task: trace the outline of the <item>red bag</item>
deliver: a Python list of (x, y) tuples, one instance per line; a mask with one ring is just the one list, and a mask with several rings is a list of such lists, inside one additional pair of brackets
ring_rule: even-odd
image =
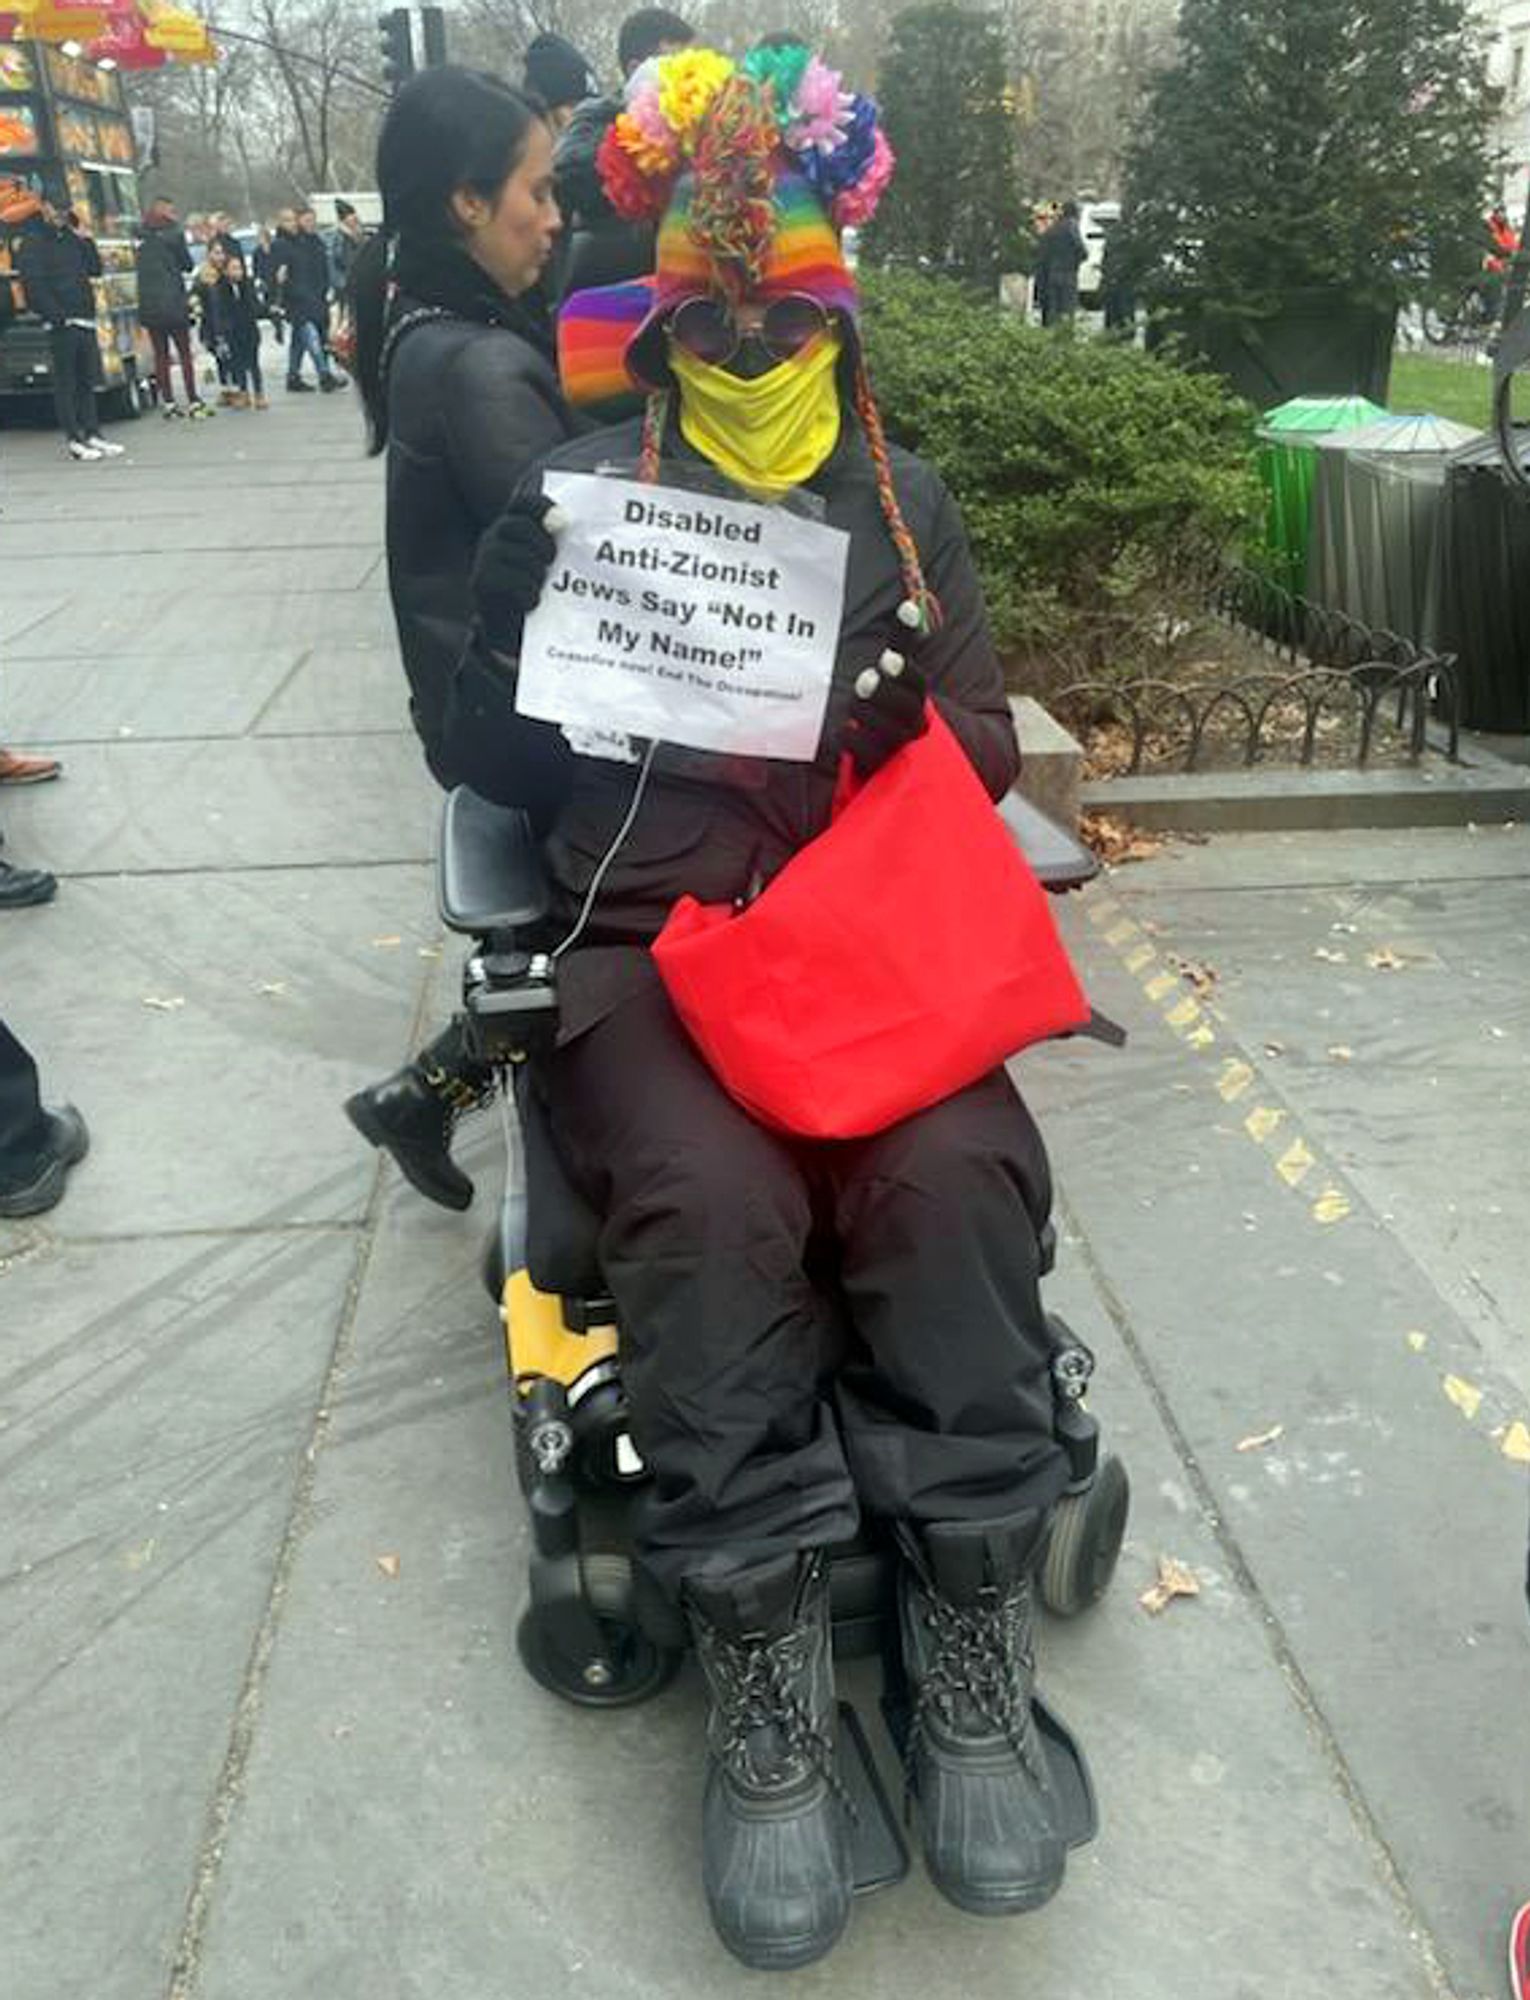
[(743, 913), (682, 897), (653, 946), (653, 956), (679, 1016), (720, 1082), (751, 1114), (770, 1126), (803, 1136), (842, 1139), (872, 1134), (957, 1092), (1035, 1040), (1084, 1026), (1091, 1012), (1039, 886), (954, 736), (932, 708), (929, 728), (841, 802), (827, 831), (799, 852)]

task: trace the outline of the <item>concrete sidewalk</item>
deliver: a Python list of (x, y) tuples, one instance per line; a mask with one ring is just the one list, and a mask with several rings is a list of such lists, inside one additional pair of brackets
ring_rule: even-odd
[[(0, 737), (60, 749), (65, 782), (0, 799), (9, 857), (64, 873), (58, 904), (2, 920), (0, 1009), (92, 1121), (97, 1147), (53, 1217), (0, 1231), (0, 1984), (5, 2000), (483, 2000), (484, 1995), (708, 1996), (760, 1990), (715, 1945), (698, 1893), (701, 1694), (692, 1671), (651, 1707), (607, 1716), (568, 1709), (530, 1684), (514, 1655), (526, 1557), (494, 1320), (476, 1271), (502, 1168), (493, 1119), (469, 1129), (479, 1202), (466, 1219), (432, 1209), (379, 1170), (338, 1109), (450, 1005), (458, 957), (435, 926), (429, 865), (436, 803), (407, 728), (380, 567), (380, 476), (361, 456), (354, 398), (281, 400), (269, 415), (121, 430), (130, 460), (75, 468), (42, 435), (0, 437)], [(1050, 1297), (1101, 1355), (1098, 1408), (1134, 1479), (1133, 1526), (1115, 1590), (1093, 1615), (1044, 1633), (1046, 1686), (1091, 1751), (1105, 1825), (1047, 1912), (982, 1926), (944, 1906), (921, 1875), (861, 1906), (838, 1953), (779, 1989), (873, 1996), (1390, 2000), (1496, 1994), (1507, 1909), (1526, 1886), (1522, 1469), (1504, 1452), (1526, 1403), (1524, 1225), (1530, 833), (1230, 839), (1127, 871), (1078, 900), (1066, 919), (1098, 998), (1134, 1031), (1128, 1052), (1049, 1048), (1020, 1065), (1058, 1163), (1066, 1243)], [(1153, 1620), (1136, 1603), (1163, 1553), (1192, 1565), (1203, 1592)], [(845, 1677), (869, 1718), (875, 1687), (861, 1666)]]

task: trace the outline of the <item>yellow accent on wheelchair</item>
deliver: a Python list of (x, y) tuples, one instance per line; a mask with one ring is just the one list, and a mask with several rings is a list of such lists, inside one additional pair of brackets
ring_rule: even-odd
[(596, 1327), (585, 1333), (571, 1332), (564, 1324), (561, 1299), (538, 1290), (524, 1269), (512, 1272), (505, 1278), (501, 1306), (509, 1374), (518, 1391), (524, 1393), (537, 1378), (551, 1378), (566, 1388), (571, 1406), (578, 1403), (586, 1377), (594, 1370), (616, 1359), (619, 1339), (615, 1326)]

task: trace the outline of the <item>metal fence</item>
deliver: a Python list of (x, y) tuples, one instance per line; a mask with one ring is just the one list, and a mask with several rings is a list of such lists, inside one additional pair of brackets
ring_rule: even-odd
[(1148, 757), (1158, 767), (1195, 771), (1210, 743), (1228, 743), (1244, 768), (1277, 758), (1310, 766), (1321, 744), (1327, 754), (1342, 746), (1362, 769), (1367, 765), (1389, 720), (1410, 762), (1418, 763), (1430, 747), (1428, 725), (1431, 712), (1441, 720), (1447, 759), (1459, 762), (1459, 713), (1455, 655), (1427, 651), (1398, 634), (1365, 626), (1346, 614), (1316, 604), (1249, 568), (1220, 569), (1210, 583), (1206, 597), (1212, 616), (1254, 638), (1272, 663), (1216, 680), (1184, 682), (1150, 674), (1119, 682), (1096, 678), (1074, 681), (1052, 699), (1067, 721), (1084, 733), (1110, 723), (1131, 733), (1126, 773), (1137, 774)]

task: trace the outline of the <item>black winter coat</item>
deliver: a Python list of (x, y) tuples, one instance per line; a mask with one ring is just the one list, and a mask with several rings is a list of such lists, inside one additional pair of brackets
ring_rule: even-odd
[(137, 247), (138, 316), (145, 329), (168, 330), (187, 326), (191, 315), (185, 281), (194, 264), (184, 233), (179, 225), (168, 222), (146, 228)]
[(554, 162), (556, 194), (565, 224), (557, 259), (560, 297), (588, 287), (624, 282), (653, 272), (657, 235), (653, 225), (626, 221), (614, 212), (604, 194), (597, 165), (598, 148), (621, 105), (618, 99), (592, 98), (577, 107), (557, 144)]
[(1060, 217), (1043, 232), (1037, 243), (1034, 268), (1052, 282), (1060, 280), (1065, 284), (1073, 280), (1089, 254), (1079, 223), (1072, 217)]
[(100, 255), (93, 241), (63, 226), (53, 227), (37, 216), (25, 226), (21, 234), (17, 264), (30, 310), (51, 326), (60, 326), (71, 319), (95, 322), (96, 305), (91, 280), (102, 275)]
[(300, 232), (293, 234), (279, 231), (275, 240), (276, 270), (282, 303), (290, 319), (323, 322), (327, 315), (331, 275), (327, 247), (317, 232)]
[[(647, 944), (684, 892), (706, 903), (730, 903), (769, 879), (829, 823), (841, 736), (857, 675), (887, 647), (908, 640), (895, 615), (905, 593), (901, 571), (880, 507), (871, 457), (857, 428), (809, 485), (826, 503), (826, 522), (850, 534), (844, 613), (822, 746), (814, 764), (706, 757), (682, 750), (661, 750), (636, 820), (604, 879), (586, 937), (587, 946)], [(474, 652), (455, 676), (445, 722), (445, 757), (469, 767), (469, 783), (492, 777), (499, 797), (528, 804), (546, 823), (550, 800), (557, 806), (544, 847), (566, 929), (574, 916), (631, 803), (636, 766), (571, 755), (558, 730), (513, 715), (508, 679)], [(985, 604), (958, 509), (932, 466), (896, 448), (890, 456), (900, 503), (945, 618), (914, 654), (938, 706), (992, 797), (1001, 798), (1019, 773), (1019, 754), (1000, 665), (988, 629)], [(584, 950), (565, 962), (561, 1034), (578, 1034), (624, 995), (636, 974), (631, 950)], [(636, 464), (641, 421), (602, 431), (554, 452), (548, 466), (572, 470)], [(678, 439), (668, 451), (687, 455)]]
[[(387, 548), (390, 591), (411, 698), (411, 712), (432, 772), (444, 787), (466, 782), (505, 802), (521, 802), (503, 790), (511, 773), (477, 757), (470, 735), (449, 747), (443, 733), (448, 693), (469, 646), (473, 621), (469, 575), (479, 536), (498, 517), (531, 463), (573, 436), (578, 426), (562, 397), (555, 367), (528, 340), (504, 327), (453, 318), (427, 321), (404, 333), (395, 347), (389, 377), (389, 439), (387, 469)], [(403, 298), (398, 311), (419, 310), (417, 303)]]
[(260, 339), (258, 293), (253, 281), (248, 277), (238, 283), (224, 276), (207, 292), (207, 306), (212, 344), (247, 363), (250, 358), (258, 355)]

